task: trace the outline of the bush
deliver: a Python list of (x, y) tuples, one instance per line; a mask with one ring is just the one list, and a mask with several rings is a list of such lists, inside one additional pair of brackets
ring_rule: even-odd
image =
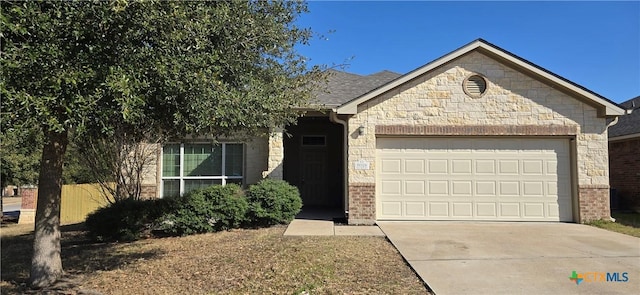
[(277, 224), (287, 224), (301, 211), (302, 203), (298, 189), (284, 181), (278, 180), (265, 179), (254, 185), (250, 186), (246, 196), (249, 206), (247, 217), (249, 224), (253, 226), (269, 226)]
[(178, 200), (171, 198), (151, 200), (137, 200), (127, 199), (120, 201), (99, 209), (89, 215), (86, 220), (85, 224), (91, 237), (96, 240), (103, 241), (131, 241), (139, 239), (142, 235), (150, 230), (152, 222), (165, 212), (176, 206)]
[(176, 209), (165, 213), (161, 217), (156, 220), (154, 228), (167, 234), (178, 235), (185, 235), (225, 230), (239, 227), (244, 221), (248, 205), (241, 188), (235, 184), (231, 184), (224, 186), (216, 185), (203, 189), (195, 190), (181, 198), (181, 200)]

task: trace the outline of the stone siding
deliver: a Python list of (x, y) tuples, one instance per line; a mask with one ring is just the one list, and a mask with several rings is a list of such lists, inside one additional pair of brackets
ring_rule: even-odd
[[(595, 108), (478, 52), (471, 52), (358, 106), (358, 113), (349, 119), (349, 148), (348, 159), (350, 184), (363, 183), (375, 183), (376, 136), (389, 132), (383, 126), (404, 126), (401, 128), (432, 128), (447, 135), (475, 127), (479, 135), (497, 136), (504, 135), (503, 130), (519, 130), (533, 136), (553, 136), (559, 133), (576, 139), (577, 172), (578, 185), (593, 185), (608, 186), (608, 162), (606, 120), (598, 117)], [(475, 73), (484, 76), (487, 82), (487, 92), (479, 98), (473, 98), (465, 94), (462, 87), (464, 79)], [(354, 169), (357, 161), (370, 162), (370, 169)], [(605, 216), (609, 215), (608, 204), (606, 209), (595, 215)], [(364, 125), (364, 134), (360, 135), (357, 129)], [(420, 129), (410, 129), (408, 135), (416, 131)]]
[(277, 130), (272, 132), (268, 139), (268, 165), (266, 171), (263, 172), (263, 178), (283, 179), (284, 146), (283, 139), (284, 134), (282, 130)]

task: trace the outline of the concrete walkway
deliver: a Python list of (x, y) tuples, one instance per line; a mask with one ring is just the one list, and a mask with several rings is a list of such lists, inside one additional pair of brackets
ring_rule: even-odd
[[(580, 224), (556, 223), (469, 222), (378, 222), (379, 226), (411, 266), (437, 295), (448, 294), (640, 294), (640, 239)], [(584, 278), (579, 285), (570, 279), (574, 271)]]
[(378, 226), (359, 226), (337, 225), (335, 224), (334, 220), (342, 217), (340, 212), (335, 210), (320, 210), (308, 209), (302, 211), (288, 226), (284, 234), (286, 236), (371, 236), (385, 236)]

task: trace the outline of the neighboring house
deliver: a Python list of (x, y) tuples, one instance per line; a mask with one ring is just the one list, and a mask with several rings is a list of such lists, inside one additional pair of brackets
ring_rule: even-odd
[(318, 103), (324, 105), (323, 111), (307, 113), (296, 125), (273, 131), (270, 137), (241, 142), (229, 141), (216, 145), (203, 141), (192, 140), (163, 146), (155, 175), (147, 179), (147, 192), (160, 197), (178, 194), (203, 185), (233, 183), (252, 184), (265, 177), (284, 179), (300, 188), (305, 207), (338, 207), (346, 212), (350, 224), (371, 224), (379, 220), (480, 220), (503, 221), (559, 221), (578, 222), (610, 218), (607, 136), (608, 121), (625, 113), (624, 109), (609, 100), (483, 40), (479, 39), (404, 75), (385, 71), (367, 76), (334, 71), (328, 86), (330, 93), (318, 94)]
[(621, 104), (626, 109), (632, 110), (631, 114), (619, 117), (618, 122), (609, 128), (609, 151), (610, 185), (618, 197), (613, 200), (619, 200), (618, 209), (629, 209), (640, 208), (640, 101), (640, 95)]

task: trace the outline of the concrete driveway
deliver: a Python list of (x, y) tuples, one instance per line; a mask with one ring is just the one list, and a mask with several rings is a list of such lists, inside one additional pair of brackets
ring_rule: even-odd
[[(379, 226), (411, 266), (437, 295), (448, 294), (640, 294), (640, 239), (580, 224), (558, 223), (450, 222), (378, 222)], [(569, 278), (574, 271), (585, 279), (578, 285)]]

